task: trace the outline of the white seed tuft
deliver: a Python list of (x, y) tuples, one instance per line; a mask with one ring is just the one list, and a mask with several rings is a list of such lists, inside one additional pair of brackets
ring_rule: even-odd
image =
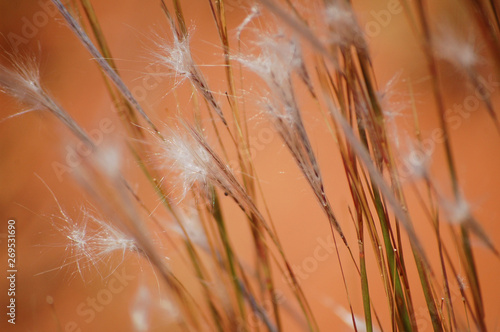
[(173, 40), (171, 43), (165, 40), (161, 40), (156, 44), (160, 51), (155, 53), (154, 54), (161, 64), (163, 65), (173, 72), (177, 79), (179, 76), (181, 81), (185, 79), (190, 79), (193, 73), (193, 68), (195, 68), (195, 63), (192, 57), (190, 46), (190, 35), (186, 35), (182, 40), (176, 33), (173, 33)]
[(137, 252), (138, 248), (134, 240), (123, 233), (112, 225), (106, 222), (84, 207), (82, 207), (80, 217), (77, 221), (73, 219), (61, 210), (62, 216), (54, 216), (52, 222), (54, 227), (69, 240), (65, 247), (69, 255), (64, 265), (76, 264), (78, 272), (83, 276), (83, 272), (86, 267), (94, 266), (99, 272), (100, 263), (109, 262), (113, 253), (118, 252), (122, 253), (122, 262), (127, 252)]
[(182, 193), (181, 198), (184, 198), (189, 190), (196, 184), (200, 184), (204, 188), (208, 182), (209, 170), (206, 166), (210, 164), (210, 157), (207, 151), (186, 136), (182, 136), (176, 133), (172, 133), (161, 146), (162, 148), (161, 157), (164, 163), (164, 167), (177, 171), (179, 173), (181, 181)]
[(467, 288), (467, 281), (465, 276), (458, 274), (457, 276), (457, 280), (459, 287), (462, 291), (465, 291)]
[(40, 84), (40, 78), (39, 67), (34, 57), (24, 57), (17, 59), (11, 59), (11, 63), (12, 69), (0, 64), (0, 90), (12, 96), (32, 109), (35, 110), (43, 108), (47, 102)]
[(106, 146), (97, 148), (96, 154), (94, 158), (96, 165), (99, 169), (103, 171), (103, 173), (111, 177), (119, 176), (122, 162), (122, 155), (120, 149), (116, 146)]
[(144, 285), (140, 285), (137, 291), (133, 304), (131, 308), (131, 317), (134, 329), (134, 331), (138, 332), (142, 332), (149, 331), (149, 318), (151, 302), (152, 301), (150, 292), (148, 288)]
[(199, 67), (193, 59), (190, 44), (190, 33), (184, 33), (178, 30), (173, 22), (170, 22), (170, 27), (172, 31), (173, 40), (171, 44), (168, 40), (161, 40), (157, 43), (157, 47), (161, 50), (153, 54), (158, 60), (159, 64), (168, 68), (176, 78), (177, 84), (181, 84), (184, 80), (188, 79), (209, 104), (222, 120), (224, 124), (227, 124), (223, 114), (222, 109), (218, 102), (215, 98), (213, 93), (210, 89), (206, 79)]
[[(365, 323), (365, 319), (354, 314), (354, 322), (353, 324), (353, 316), (350, 311), (346, 310), (345, 308), (338, 304), (331, 298), (325, 298), (323, 301), (325, 305), (335, 312), (335, 313), (342, 321), (344, 323), (348, 326), (354, 330), (361, 332), (365, 332), (368, 330)], [(378, 332), (381, 330), (373, 326), (371, 330)], [(354, 328), (354, 324), (356, 324), (356, 328)]]
[(324, 19), (328, 29), (328, 34), (326, 37), (326, 43), (336, 45), (342, 47), (346, 47), (353, 45), (361, 49), (367, 49), (362, 30), (358, 23), (352, 8), (343, 1), (332, 1), (326, 7), (324, 13)]
[(410, 150), (403, 159), (404, 173), (400, 174), (403, 176), (407, 176), (414, 180), (425, 178), (429, 177), (429, 169), (432, 158), (432, 151), (426, 151), (422, 148), (415, 147), (410, 149)]
[(472, 216), (470, 206), (468, 202), (466, 201), (464, 196), (461, 194), (456, 198), (455, 202), (446, 202), (443, 204), (448, 217), (449, 222), (456, 224), (461, 224), (465, 223), (470, 220)]
[[(191, 241), (205, 250), (209, 250), (209, 246), (205, 231), (198, 216), (196, 209), (192, 208), (186, 213), (182, 213), (181, 216), (182, 221), (182, 225), (188, 236)], [(184, 233), (180, 225), (174, 223), (171, 227), (175, 232), (184, 237)]]
[(277, 97), (276, 99), (281, 101), (286, 105), (290, 105), (295, 103), (292, 83), (292, 73), (296, 72), (302, 77), (305, 71), (301, 48), (297, 39), (290, 39), (281, 33), (273, 35), (263, 35), (257, 43), (261, 53), (256, 57), (246, 56), (235, 57), (241, 64), (261, 77), (262, 80), (267, 84), (271, 91), (272, 95)]
[(6, 119), (21, 115), (31, 111), (40, 110), (46, 110), (50, 112), (54, 115), (72, 131), (77, 137), (89, 147), (94, 147), (94, 143), (85, 132), (61, 106), (44, 90), (40, 81), (40, 76), (38, 64), (34, 57), (22, 57), (16, 54), (17, 58), (11, 55), (10, 60), (12, 69), (0, 64), (0, 91), (10, 95), (29, 108), (28, 109), (8, 117)]
[(481, 59), (476, 49), (475, 39), (471, 32), (467, 37), (459, 36), (449, 28), (442, 28), (440, 35), (436, 40), (435, 45), (437, 56), (449, 62), (458, 68), (469, 72), (481, 62)]

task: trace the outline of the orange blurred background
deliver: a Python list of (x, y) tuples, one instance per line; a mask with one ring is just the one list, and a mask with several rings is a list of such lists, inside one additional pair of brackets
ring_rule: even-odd
[[(130, 277), (122, 280), (124, 287), (87, 322), (77, 308), (110, 286), (110, 278), (103, 279), (92, 266), (81, 276), (75, 273), (75, 265), (62, 266), (69, 253), (64, 250), (64, 237), (51, 226), (50, 216), (58, 213), (53, 197), (37, 176), (44, 180), (70, 215), (78, 216), (78, 206), (88, 199), (68, 173), (58, 176), (54, 170), (54, 162), (63, 162), (68, 155), (66, 148), (74, 138), (53, 116), (44, 112), (33, 112), (0, 122), (0, 195), (1, 275), (5, 274), (7, 221), (12, 217), (17, 223), (17, 318), (15, 327), (6, 323), (7, 285), (5, 277), (0, 280), (0, 326), (2, 331), (57, 331), (60, 325), (64, 331), (133, 331), (130, 313), (140, 285), (148, 284), (153, 304), (160, 304), (157, 281), (149, 263), (130, 254), (121, 265), (119, 255), (101, 269), (109, 273), (117, 265), (116, 273)], [(325, 218), (296, 165), (271, 125), (255, 112), (250, 121), (251, 134), (256, 144), (254, 160), (272, 216), (291, 264), (303, 272), (299, 279), (316, 315), (320, 327), (326, 331), (351, 330), (341, 321), (335, 308), (348, 307), (335, 253), (318, 262), (311, 259), (319, 249), (328, 245), (331, 234)], [(124, 134), (96, 64), (54, 9), (46, 6), (48, 1), (0, 0), (0, 40), (4, 52), (11, 50), (13, 40), (21, 50), (39, 58), (42, 81), (50, 92), (88, 132), (101, 132), (103, 145), (119, 140)], [(404, 152), (406, 137), (412, 136), (412, 117), (408, 81), (412, 85), (424, 137), (430, 137), (438, 124), (422, 54), (403, 12), (392, 15), (381, 22), (377, 15), (394, 1), (355, 1), (354, 5), (367, 35), (380, 88), (396, 78), (387, 93), (392, 95), (387, 104), (394, 133), (394, 143), (398, 138)], [(93, 3), (122, 76), (155, 121), (167, 123), (176, 113), (176, 98), (190, 100), (185, 92), (173, 97), (171, 78), (163, 79), (158, 87), (151, 89), (144, 85), (156, 36), (166, 35), (169, 31), (158, 1), (100, 0)], [(462, 119), (457, 129), (451, 131), (454, 153), (463, 190), (476, 216), (495, 244), (499, 243), (500, 156), (498, 147), (500, 138), (485, 109), (481, 107)], [(351, 201), (338, 152), (320, 114), (310, 111), (304, 118), (317, 152), (329, 197), (348, 237), (354, 240), (355, 231), (347, 209)], [(218, 35), (206, 0), (181, 1), (186, 19), (195, 26), (192, 45), (194, 58), (202, 64), (217, 64), (202, 68), (213, 90), (224, 91), (224, 74)], [(486, 308), (487, 323), (491, 331), (499, 330), (500, 292), (498, 285), (500, 261), (477, 241), (475, 251)], [(237, 207), (230, 203), (224, 203), (226, 217), (238, 252), (249, 265), (253, 263), (251, 238)], [(461, 102), (474, 91), (465, 84), (464, 75), (443, 62), (441, 75), (448, 106)], [(416, 228), (433, 263), (437, 262), (436, 246), (428, 222), (413, 196), (409, 194), (410, 209)], [(419, 326), (423, 332), (432, 329), (412, 261), (409, 265), (411, 281), (420, 292), (413, 292)], [(441, 145), (436, 143), (432, 170), (438, 186), (446, 193), (449, 187)], [(247, 0), (228, 1), (228, 26), (235, 28), (242, 22), (249, 10)], [(357, 314), (362, 315), (361, 293), (355, 270), (347, 263), (346, 274), (353, 306)], [(129, 160), (123, 166), (153, 208), (157, 200)], [(380, 317), (387, 316), (384, 289), (379, 279), (373, 278), (370, 290)], [(450, 11), (453, 1), (438, 1), (431, 7), (435, 16), (460, 23), (461, 16)], [(21, 106), (5, 95), (0, 95), (0, 119), (21, 111)], [(150, 332), (164, 330), (167, 322), (162, 313), (152, 305)], [(286, 331), (301, 330), (301, 325), (289, 314), (285, 321)], [(178, 255), (174, 249), (165, 247), (165, 252), (174, 266)], [(293, 313), (300, 309), (289, 297), (284, 304)], [(372, 258), (368, 268), (374, 277), (379, 273)], [(286, 283), (277, 277), (278, 288), (288, 295)], [(111, 130), (101, 130), (102, 121), (112, 121)], [(495, 105), (499, 105), (498, 84), (492, 96)], [(486, 77), (490, 74), (486, 59), (481, 73)], [(342, 259), (348, 263), (346, 251), (341, 248)], [(251, 87), (259, 84), (248, 80), (244, 86)], [(257, 88), (249, 91), (250, 97), (259, 93)], [(244, 37), (251, 39), (253, 34), (244, 32)], [(303, 0), (304, 9), (312, 4)]]

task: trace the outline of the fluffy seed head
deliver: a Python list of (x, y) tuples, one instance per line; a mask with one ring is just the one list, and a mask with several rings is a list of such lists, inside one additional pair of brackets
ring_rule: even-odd
[(182, 136), (176, 133), (172, 133), (162, 145), (161, 158), (164, 163), (164, 167), (175, 171), (179, 173), (181, 179), (182, 195), (183, 198), (187, 193), (195, 184), (199, 184), (205, 187), (208, 182), (209, 170), (206, 166), (210, 164), (210, 157), (207, 151), (186, 136)]
[(82, 275), (84, 268), (88, 266), (93, 266), (99, 270), (99, 264), (103, 262), (109, 262), (111, 255), (115, 252), (121, 252), (123, 261), (126, 252), (138, 252), (135, 241), (127, 236), (115, 227), (106, 222), (84, 207), (82, 207), (80, 217), (77, 221), (73, 219), (64, 213), (62, 217), (58, 216), (53, 218), (53, 224), (56, 229), (67, 238), (68, 242), (66, 246), (66, 250), (70, 255), (64, 265), (76, 264), (78, 272)]
[(34, 57), (25, 57), (17, 59), (11, 59), (11, 69), (3, 65), (0, 65), (0, 90), (3, 92), (12, 96), (21, 102), (33, 109), (41, 109), (46, 103), (46, 98), (44, 97), (40, 82), (40, 76), (38, 63), (36, 61)]
[(161, 40), (157, 45), (161, 51), (154, 53), (160, 64), (168, 68), (176, 76), (181, 78), (176, 84), (180, 84), (187, 78), (205, 99), (222, 120), (224, 124), (227, 124), (223, 114), (222, 109), (218, 102), (215, 98), (213, 93), (210, 89), (206, 79), (199, 67), (193, 59), (190, 47), (190, 34), (184, 34), (177, 30), (174, 23), (170, 21), (173, 39), (172, 44), (165, 40)]
[(460, 289), (463, 291), (465, 291), (467, 288), (467, 282), (466, 278), (462, 275), (458, 274), (457, 277), (458, 284)]
[(182, 136), (174, 134), (165, 142), (161, 142), (163, 149), (163, 160), (165, 160), (166, 167), (170, 166), (180, 173), (180, 176), (183, 180), (184, 195), (191, 188), (196, 184), (208, 202), (212, 202), (212, 187), (219, 188), (238, 203), (239, 206), (247, 213), (254, 213), (260, 220), (264, 221), (264, 219), (247, 193), (230, 168), (209, 144), (203, 134), (186, 124), (186, 135)]
[(63, 123), (83, 142), (89, 147), (94, 147), (94, 143), (85, 132), (57, 102), (43, 89), (41, 84), (38, 64), (33, 57), (18, 57), (11, 56), (11, 69), (0, 64), (0, 90), (12, 96), (29, 108), (28, 109), (8, 117), (6, 119), (32, 111), (39, 110), (47, 110), (52, 113)]
[[(325, 298), (323, 301), (330, 309), (334, 311), (337, 316), (348, 326), (354, 329), (353, 319), (353, 315), (351, 315), (351, 312), (347, 310), (343, 307), (330, 298)], [(365, 323), (365, 319), (354, 314), (354, 321), (356, 325), (356, 330), (360, 332), (364, 332), (368, 331), (367, 327)], [(377, 328), (372, 326), (372, 330), (376, 332), (381, 331)]]
[(449, 28), (442, 28), (440, 36), (437, 38), (435, 47), (437, 56), (449, 62), (459, 68), (468, 71), (472, 70), (475, 66), (481, 62), (481, 59), (476, 49), (475, 40), (474, 36), (470, 33), (468, 37), (459, 36)]
[(469, 203), (466, 200), (464, 196), (460, 194), (456, 199), (455, 202), (445, 202), (444, 207), (446, 211), (448, 216), (448, 220), (452, 223), (457, 224), (461, 224), (466, 222), (471, 219), (471, 211)]
[(181, 319), (181, 313), (178, 307), (173, 301), (168, 298), (164, 296), (160, 300), (160, 310), (163, 312), (162, 316), (167, 318), (168, 320), (172, 321), (176, 321)]
[(149, 313), (152, 299), (151, 298), (151, 294), (149, 290), (146, 286), (141, 284), (138, 289), (133, 303), (131, 309), (131, 317), (134, 329), (134, 331), (139, 332), (143, 332), (148, 331), (150, 326), (149, 321)]
[[(207, 237), (200, 220), (199, 221), (198, 215), (196, 209), (192, 208), (186, 213), (182, 213), (182, 224), (188, 235), (190, 240), (197, 245), (206, 250), (210, 249), (209, 248)], [(171, 227), (175, 232), (182, 236), (185, 236), (181, 228), (178, 224), (171, 225)]]
[(118, 176), (120, 172), (122, 159), (122, 155), (119, 147), (115, 146), (103, 146), (105, 147), (100, 147), (96, 150), (96, 154), (94, 158), (94, 161), (97, 167), (105, 174), (110, 177), (114, 177)]
[(161, 64), (163, 65), (173, 72), (176, 77), (180, 77), (182, 82), (183, 79), (190, 79), (192, 75), (195, 64), (191, 54), (190, 43), (190, 34), (181, 39), (176, 33), (172, 33), (173, 37), (172, 43), (165, 40), (161, 40), (156, 44), (160, 51), (155, 53), (154, 54)]
[(268, 86), (272, 95), (277, 97), (276, 99), (281, 101), (286, 105), (294, 104), (292, 80), (292, 73), (296, 72), (303, 77), (305, 72), (302, 54), (299, 42), (295, 39), (289, 39), (283, 33), (272, 35), (263, 35), (257, 43), (260, 53), (257, 57), (236, 57), (236, 60), (240, 62), (244, 66), (258, 75)]
[(429, 173), (429, 168), (431, 161), (432, 153), (421, 148), (412, 148), (403, 159), (403, 164), (405, 168), (405, 173), (401, 175), (405, 175), (413, 179), (420, 179), (428, 177)]
[(326, 42), (335, 45), (342, 47), (346, 47), (353, 45), (361, 49), (365, 49), (367, 48), (362, 31), (358, 23), (352, 8), (343, 1), (333, 1), (328, 4), (325, 9), (324, 19), (328, 29), (328, 34), (326, 37)]
[(299, 44), (296, 39), (290, 39), (283, 35), (272, 38), (264, 37), (259, 43), (261, 54), (255, 58), (240, 58), (239, 61), (245, 66), (259, 75), (267, 84), (274, 99), (268, 101), (266, 97), (262, 103), (278, 132), (287, 146), (311, 187), (318, 200), (331, 222), (343, 237), (340, 227), (332, 211), (324, 190), (323, 182), (319, 167), (303, 122), (300, 109), (295, 97), (292, 79), (292, 74), (296, 73), (309, 88), (311, 85)]

